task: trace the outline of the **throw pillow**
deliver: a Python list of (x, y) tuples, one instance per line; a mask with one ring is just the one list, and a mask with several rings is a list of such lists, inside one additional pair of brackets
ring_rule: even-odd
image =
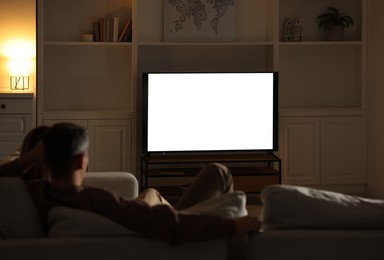
[(271, 185), (263, 189), (261, 193), (261, 198), (263, 205), (261, 217), (263, 224), (263, 230), (289, 228), (325, 228), (334, 229), (353, 228), (355, 229), (384, 228), (384, 200), (378, 200), (370, 199), (306, 187), (286, 185)]
[(99, 214), (89, 211), (60, 206), (54, 208), (50, 211), (48, 216), (49, 236), (54, 237), (61, 237), (106, 236), (115, 236), (138, 235), (138, 233), (132, 231), (113, 221)]
[(19, 178), (0, 178), (0, 233), (3, 238), (6, 239), (32, 238), (45, 236), (44, 228), (36, 207), (33, 202), (23, 180)]
[(218, 197), (212, 198), (197, 204), (183, 211), (198, 214), (216, 215), (222, 218), (227, 219), (232, 219), (242, 217), (248, 214), (246, 207), (246, 196), (244, 192), (240, 191), (235, 191), (231, 193), (224, 194)]

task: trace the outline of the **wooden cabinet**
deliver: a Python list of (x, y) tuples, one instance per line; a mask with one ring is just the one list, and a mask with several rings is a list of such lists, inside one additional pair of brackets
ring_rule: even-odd
[(23, 140), (26, 134), (31, 130), (34, 125), (33, 120), (33, 93), (25, 94), (20, 93), (16, 94), (3, 93), (5, 94), (0, 94), (0, 161), (4, 159), (21, 146)]
[(321, 182), (325, 184), (335, 184), (366, 183), (365, 173), (366, 164), (364, 147), (365, 139), (362, 121), (363, 121), (361, 117), (354, 116), (352, 117), (327, 117), (321, 118), (321, 167), (322, 177)]
[[(323, 1), (289, 0), (285, 1), (280, 0), (278, 9), (279, 33), (276, 62), (280, 78), (279, 90), (280, 104), (280, 142), (279, 155), (283, 162), (283, 183), (316, 186), (332, 189), (337, 191), (358, 192), (364, 192), (366, 180), (366, 150), (365, 121), (367, 80), (366, 76), (367, 46), (367, 0), (356, 0), (352, 1), (338, 0), (326, 5)], [(324, 30), (318, 28), (316, 16), (325, 11), (328, 5), (333, 6), (349, 14), (354, 20), (354, 25), (346, 29), (343, 41), (324, 41)], [(300, 19), (303, 26), (303, 41), (297, 42), (283, 42), (282, 37), (282, 26), (286, 18)]]
[(280, 151), (284, 162), (283, 167), (283, 183), (291, 184), (312, 185), (330, 185), (361, 184), (365, 184), (365, 152), (364, 147), (365, 139), (362, 118), (358, 116), (316, 117), (283, 117), (281, 120), (281, 136), (283, 140)]
[(280, 142), (279, 153), (284, 163), (283, 166), (283, 183), (290, 184), (313, 184), (320, 183), (320, 119), (316, 117), (283, 117), (280, 121)]
[(131, 120), (90, 120), (89, 123), (90, 148), (89, 152), (91, 157), (89, 168), (90, 171), (125, 171), (132, 172), (132, 154), (130, 149), (132, 146), (132, 142), (131, 138), (132, 134), (132, 124)]

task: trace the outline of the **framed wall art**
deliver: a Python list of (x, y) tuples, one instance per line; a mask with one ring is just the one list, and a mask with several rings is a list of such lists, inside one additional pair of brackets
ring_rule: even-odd
[(235, 6), (236, 0), (197, 0), (193, 1), (187, 0), (164, 0), (164, 41), (232, 41), (236, 39)]

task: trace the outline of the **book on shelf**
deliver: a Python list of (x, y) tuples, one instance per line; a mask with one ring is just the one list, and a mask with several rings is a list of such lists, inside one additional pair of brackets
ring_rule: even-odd
[(109, 19), (105, 19), (103, 25), (103, 41), (105, 42), (109, 42), (109, 27), (110, 21)]
[(93, 28), (94, 32), (95, 41), (99, 42), (103, 42), (105, 38), (105, 37), (104, 33), (105, 29), (104, 23), (105, 25), (105, 19), (103, 18), (101, 18), (93, 24)]
[(99, 27), (100, 29), (100, 21), (97, 21), (93, 23), (93, 27), (94, 41), (98, 42), (102, 41), (100, 40), (101, 38), (100, 31)]
[(111, 33), (111, 40), (114, 42), (118, 42), (119, 34), (119, 25), (120, 19), (118, 17), (115, 17), (111, 18), (111, 26), (112, 24)]
[(118, 17), (110, 17), (106, 18), (101, 18), (97, 21), (93, 23), (93, 29), (94, 33), (95, 41), (102, 42), (118, 42), (119, 40), (119, 34), (120, 30), (119, 26), (120, 22), (120, 18)]
[(132, 40), (132, 24), (131, 20), (127, 20), (123, 28), (120, 33), (118, 40), (120, 42), (128, 42)]

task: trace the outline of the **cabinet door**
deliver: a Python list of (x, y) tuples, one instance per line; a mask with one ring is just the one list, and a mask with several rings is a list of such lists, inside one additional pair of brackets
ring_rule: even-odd
[(132, 158), (132, 154), (131, 149), (132, 145), (131, 136), (131, 120), (89, 120), (89, 129), (90, 143), (89, 152), (90, 158), (89, 171), (126, 171), (131, 172)]
[(4, 159), (21, 146), (24, 137), (32, 128), (32, 114), (19, 114), (17, 115), (1, 115), (0, 118), (0, 161)]
[(364, 158), (362, 128), (362, 118), (354, 115), (349, 117), (325, 117), (321, 119), (321, 166), (322, 184), (335, 184), (362, 183), (365, 181), (364, 172), (364, 168), (365, 162)]
[(281, 127), (280, 138), (281, 142), (280, 147), (283, 169), (282, 174), (282, 182), (286, 184), (316, 184), (320, 183), (320, 152), (319, 128), (320, 121), (318, 117), (282, 117), (280, 123)]

